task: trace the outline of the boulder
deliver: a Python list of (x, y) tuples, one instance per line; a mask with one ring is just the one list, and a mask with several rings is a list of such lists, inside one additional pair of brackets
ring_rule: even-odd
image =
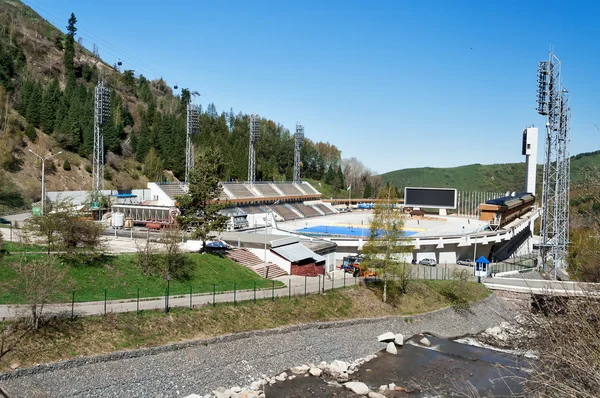
[(394, 390), (396, 386), (395, 383), (390, 383), (388, 386), (389, 390), (393, 390), (392, 391)]
[(276, 379), (274, 380), (279, 381), (285, 381), (287, 378), (287, 373), (285, 372), (283, 372), (274, 378)]
[(395, 334), (391, 332), (387, 332), (378, 336), (378, 341), (387, 343), (389, 342), (393, 342), (395, 338)]
[(367, 395), (370, 391), (369, 387), (365, 384), (361, 382), (348, 382), (343, 385), (347, 388), (352, 391), (356, 394)]
[(322, 373), (322, 370), (320, 368), (314, 367), (312, 368), (310, 368), (309, 372), (312, 376), (316, 377), (320, 377)]
[(346, 372), (348, 369), (348, 365), (346, 362), (338, 360), (335, 360), (332, 362), (332, 366), (336, 366), (339, 370), (341, 372)]
[(239, 393), (243, 390), (240, 387), (236, 386), (229, 389), (234, 393)]
[(195, 394), (190, 394), (192, 395), (189, 395), (183, 398), (203, 398), (199, 395)]
[(386, 398), (386, 396), (380, 393), (371, 391), (371, 392), (368, 393), (368, 397), (371, 398)]
[(379, 387), (379, 391), (381, 392), (384, 392), (388, 390), (388, 385), (382, 385)]
[(422, 345), (427, 347), (431, 346), (431, 342), (425, 337), (424, 337), (418, 342)]
[(403, 346), (404, 337), (403, 334), (399, 334), (401, 333), (397, 334), (396, 333), (394, 343), (398, 346)]
[(222, 387), (220, 387), (215, 390), (213, 390), (213, 395), (217, 398), (231, 398), (232, 394), (232, 392)]
[(302, 366), (297, 366), (293, 367), (290, 369), (292, 373), (297, 374), (302, 374), (306, 373), (309, 369), (309, 366), (305, 365), (300, 365)]
[(397, 354), (397, 350), (394, 342), (389, 342), (387, 346), (386, 351), (391, 354), (395, 355)]

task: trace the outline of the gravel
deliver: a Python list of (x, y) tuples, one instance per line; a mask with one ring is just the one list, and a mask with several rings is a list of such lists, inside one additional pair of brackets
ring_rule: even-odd
[(514, 318), (511, 307), (502, 299), (494, 295), (474, 305), (470, 311), (457, 311), (450, 308), (412, 317), (393, 317), (344, 321), (295, 326), (264, 331), (242, 333), (208, 340), (78, 359), (1, 374), (0, 381), (10, 397), (149, 397), (184, 397), (192, 393), (204, 395), (219, 387), (246, 386), (264, 374), (272, 376), (299, 364), (338, 360), (348, 361), (374, 353), (384, 348), (384, 344), (377, 341), (377, 335), (390, 331), (410, 336), (419, 333), (429, 333), (440, 338), (453, 338), (476, 333)]

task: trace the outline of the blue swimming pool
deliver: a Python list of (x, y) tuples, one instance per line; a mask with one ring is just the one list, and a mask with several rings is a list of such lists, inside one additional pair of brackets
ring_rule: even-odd
[[(333, 226), (317, 225), (319, 226), (314, 226), (297, 230), (295, 231), (302, 234), (311, 235), (337, 235), (354, 236), (358, 237), (362, 236), (366, 237), (370, 236), (370, 229), (366, 228), (343, 226)], [(417, 232), (404, 231), (404, 236), (410, 236), (415, 234)]]

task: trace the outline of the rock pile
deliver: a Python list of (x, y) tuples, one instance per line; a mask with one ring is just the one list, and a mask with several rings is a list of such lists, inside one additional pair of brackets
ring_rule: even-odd
[[(377, 357), (377, 355), (370, 355), (350, 362), (335, 360), (330, 363), (324, 361), (318, 364), (307, 363), (289, 368), (289, 372), (283, 372), (275, 376), (269, 377), (263, 375), (259, 380), (252, 382), (248, 387), (234, 387), (227, 389), (221, 387), (211, 392), (213, 393), (202, 396), (194, 394), (190, 395), (184, 398), (264, 398), (264, 386), (286, 381), (287, 380), (292, 380), (297, 377), (321, 377), (329, 380), (328, 383), (347, 388), (355, 393), (367, 396), (371, 398), (379, 398), (384, 397), (381, 393), (387, 390), (394, 390), (395, 385), (392, 384), (379, 387), (379, 392), (371, 391), (367, 385), (358, 381), (350, 381), (350, 376), (358, 371), (359, 367)], [(378, 336), (378, 342), (387, 343), (386, 351), (391, 354), (397, 354), (397, 347), (403, 346), (405, 337), (401, 334), (396, 334), (389, 332)]]

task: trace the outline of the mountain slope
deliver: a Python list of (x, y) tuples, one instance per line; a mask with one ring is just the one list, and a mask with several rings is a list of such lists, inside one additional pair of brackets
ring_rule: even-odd
[[(509, 163), (488, 165), (474, 164), (451, 168), (419, 168), (403, 169), (390, 172), (380, 175), (385, 182), (391, 182), (402, 190), (405, 186), (424, 187), (434, 187), (455, 188), (461, 191), (490, 191), (494, 192), (515, 191), (520, 191), (524, 190), (525, 172), (525, 163)], [(574, 186), (584, 179), (586, 171), (591, 167), (600, 167), (600, 151), (587, 153), (582, 153), (571, 158), (571, 181)], [(537, 191), (541, 193), (543, 165), (537, 165)]]

